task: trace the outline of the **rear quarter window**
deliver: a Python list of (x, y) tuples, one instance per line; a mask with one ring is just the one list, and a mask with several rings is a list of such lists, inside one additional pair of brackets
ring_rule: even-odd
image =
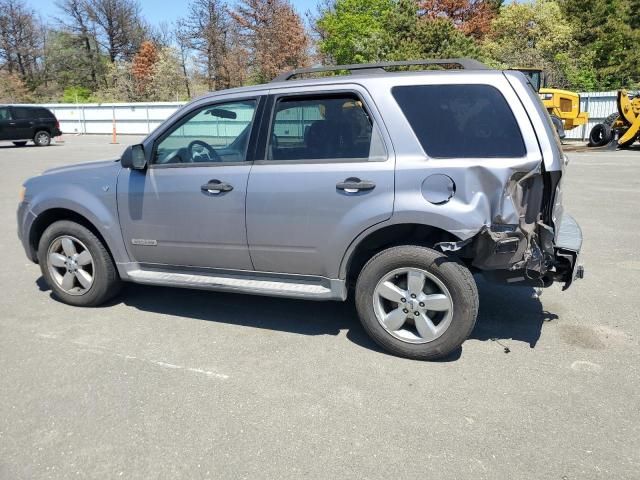
[(526, 150), (521, 133), (515, 118), (506, 100), (496, 88), (488, 85), (420, 85), (416, 86), (399, 86), (392, 88), (392, 94), (403, 112), (416, 136), (428, 156), (438, 158), (505, 158), (525, 156)]
[(55, 117), (53, 113), (47, 109), (45, 108), (36, 108), (35, 111), (35, 116), (39, 118), (46, 119), (55, 119)]

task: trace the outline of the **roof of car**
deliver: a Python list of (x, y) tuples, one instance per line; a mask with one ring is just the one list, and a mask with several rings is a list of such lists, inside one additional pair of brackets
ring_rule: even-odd
[[(467, 74), (492, 74), (499, 73), (501, 70), (494, 70), (475, 60), (469, 59), (445, 59), (441, 60), (428, 60), (378, 63), (372, 64), (338, 65), (299, 69), (286, 72), (277, 77), (269, 83), (233, 88), (206, 93), (200, 98), (230, 93), (253, 92), (278, 88), (287, 87), (337, 84), (352, 81), (359, 83), (374, 79), (385, 78), (392, 83), (395, 78), (410, 76), (436, 75), (453, 73), (462, 75)], [(450, 68), (413, 70), (397, 70), (398, 67), (416, 66), (456, 66), (459, 68)], [(330, 72), (339, 73), (327, 76), (312, 76), (319, 74), (325, 74)], [(295, 78), (300, 76), (307, 76), (307, 78)]]

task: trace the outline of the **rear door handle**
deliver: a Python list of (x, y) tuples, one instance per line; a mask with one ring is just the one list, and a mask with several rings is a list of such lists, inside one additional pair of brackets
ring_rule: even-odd
[(363, 180), (356, 177), (350, 177), (345, 180), (336, 184), (336, 188), (339, 190), (342, 190), (346, 193), (356, 193), (362, 191), (366, 191), (371, 190), (375, 188), (375, 183), (371, 181)]
[(217, 195), (223, 192), (228, 192), (233, 190), (233, 186), (229, 184), (216, 179), (212, 179), (208, 183), (201, 186), (201, 190), (208, 193)]

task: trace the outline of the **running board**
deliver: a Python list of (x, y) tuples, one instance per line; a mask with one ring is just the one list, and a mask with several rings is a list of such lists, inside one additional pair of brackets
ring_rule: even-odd
[(301, 298), (313, 300), (346, 300), (346, 287), (344, 281), (320, 277), (268, 274), (251, 272), (215, 274), (209, 273), (188, 273), (138, 269), (128, 271), (128, 276), (130, 281), (143, 284), (189, 288), (204, 289), (208, 290), (294, 298)]

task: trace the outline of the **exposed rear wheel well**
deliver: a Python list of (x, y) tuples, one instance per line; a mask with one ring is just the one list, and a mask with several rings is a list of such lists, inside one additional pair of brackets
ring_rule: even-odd
[(417, 245), (431, 247), (438, 242), (449, 241), (459, 241), (460, 239), (446, 231), (432, 226), (420, 224), (399, 224), (388, 226), (371, 233), (361, 241), (351, 255), (346, 266), (347, 270), (347, 284), (350, 286), (354, 285), (360, 272), (368, 260), (377, 253), (383, 250), (394, 246), (405, 245)]
[(46, 211), (38, 215), (33, 224), (30, 230), (29, 239), (29, 243), (33, 260), (37, 258), (38, 245), (44, 231), (52, 224), (57, 221), (66, 220), (77, 223), (85, 227), (98, 237), (111, 257), (113, 257), (105, 240), (96, 227), (85, 217), (71, 210), (60, 208), (46, 210)]

